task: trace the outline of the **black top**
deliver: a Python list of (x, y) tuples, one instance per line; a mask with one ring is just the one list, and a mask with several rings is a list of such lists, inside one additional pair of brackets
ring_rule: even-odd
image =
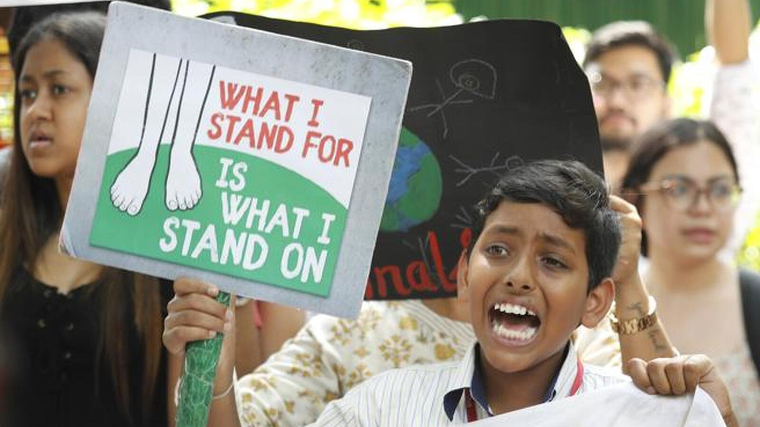
[(748, 343), (754, 364), (759, 376), (760, 374), (760, 275), (751, 271), (742, 269), (740, 272), (740, 279), (741, 295), (743, 310), (743, 316)]
[[(0, 307), (0, 324), (5, 332), (3, 346), (10, 355), (12, 372), (6, 392), (6, 414), (0, 415), (0, 425), (21, 426), (167, 426), (166, 409), (166, 356), (163, 350), (150, 419), (140, 420), (142, 394), (140, 390), (143, 360), (143, 349), (134, 327), (132, 302), (125, 301), (124, 315), (131, 329), (128, 335), (128, 372), (130, 388), (132, 425), (122, 412), (117, 402), (109, 364), (101, 361), (98, 367), (96, 352), (101, 331), (101, 303), (103, 287), (96, 284), (82, 286), (65, 295), (58, 293), (57, 289), (35, 279), (23, 269), (19, 269), (8, 289)], [(171, 292), (169, 284), (161, 283), (162, 306), (164, 311)]]

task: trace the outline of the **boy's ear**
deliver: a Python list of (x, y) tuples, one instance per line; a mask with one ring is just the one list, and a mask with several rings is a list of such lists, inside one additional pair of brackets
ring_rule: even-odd
[(457, 288), (458, 298), (462, 301), (469, 301), (469, 284), (467, 280), (469, 264), (469, 255), (467, 249), (463, 249), (458, 262), (457, 269)]
[(588, 294), (586, 300), (583, 314), (581, 320), (582, 325), (589, 328), (594, 328), (607, 314), (614, 299), (615, 294), (614, 283), (611, 278), (606, 278)]

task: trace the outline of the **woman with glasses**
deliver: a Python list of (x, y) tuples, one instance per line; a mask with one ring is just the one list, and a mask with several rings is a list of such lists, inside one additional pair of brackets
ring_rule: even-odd
[(643, 276), (650, 292), (657, 299), (659, 316), (673, 343), (684, 354), (704, 353), (712, 357), (728, 385), (737, 416), (742, 426), (760, 426), (760, 382), (753, 361), (745, 326), (746, 311), (758, 312), (760, 307), (743, 307), (740, 279), (757, 283), (760, 278), (757, 274), (738, 270), (734, 265), (721, 259), (719, 253), (732, 233), (733, 215), (741, 194), (737, 164), (729, 144), (721, 132), (710, 122), (681, 118), (661, 123), (643, 135), (622, 183), (623, 194), (638, 208), (643, 222), (642, 253), (650, 258)]

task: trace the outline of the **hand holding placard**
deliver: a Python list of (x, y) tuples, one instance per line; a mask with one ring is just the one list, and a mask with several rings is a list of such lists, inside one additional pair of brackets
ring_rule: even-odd
[[(200, 281), (181, 278), (174, 282), (175, 297), (168, 306), (169, 312), (165, 321), (163, 341), (170, 353), (181, 355), (184, 351), (184, 362), (181, 381), (178, 391), (179, 405), (177, 411), (176, 425), (193, 427), (206, 425), (213, 393), (220, 394), (231, 393), (234, 346), (234, 299), (228, 293), (219, 291), (216, 287)], [(220, 386), (214, 387), (218, 372)], [(231, 335), (225, 340), (225, 334)]]

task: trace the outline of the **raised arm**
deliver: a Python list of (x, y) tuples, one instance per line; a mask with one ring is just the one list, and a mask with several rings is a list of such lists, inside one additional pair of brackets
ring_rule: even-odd
[[(640, 277), (638, 270), (638, 262), (640, 255), (641, 233), (641, 220), (634, 206), (615, 196), (611, 196), (611, 206), (620, 216), (622, 235), (622, 241), (619, 255), (613, 274), (616, 289), (615, 302), (615, 316), (622, 322), (627, 320), (644, 318), (650, 312), (649, 295)], [(640, 331), (632, 333), (619, 333), (619, 338), (624, 372), (627, 368), (627, 362), (633, 358), (639, 358), (647, 361), (657, 358), (676, 357), (676, 353), (659, 319), (654, 324)]]
[(721, 64), (726, 65), (744, 62), (748, 57), (748, 47), (751, 28), (751, 12), (748, 0), (707, 0), (705, 7), (705, 27), (708, 41), (715, 49), (716, 57)]
[(712, 97), (705, 102), (709, 107), (709, 118), (714, 122), (727, 138), (733, 149), (744, 190), (741, 201), (734, 216), (734, 231), (726, 251), (731, 257), (738, 252), (747, 233), (753, 226), (756, 214), (760, 206), (760, 187), (751, 184), (760, 181), (760, 168), (755, 167), (760, 157), (760, 131), (758, 109), (760, 102), (756, 88), (758, 80), (757, 66), (748, 57), (748, 47), (751, 22), (751, 12), (748, 0), (707, 0), (705, 22), (709, 41), (713, 44), (720, 65), (717, 69), (712, 84)]

